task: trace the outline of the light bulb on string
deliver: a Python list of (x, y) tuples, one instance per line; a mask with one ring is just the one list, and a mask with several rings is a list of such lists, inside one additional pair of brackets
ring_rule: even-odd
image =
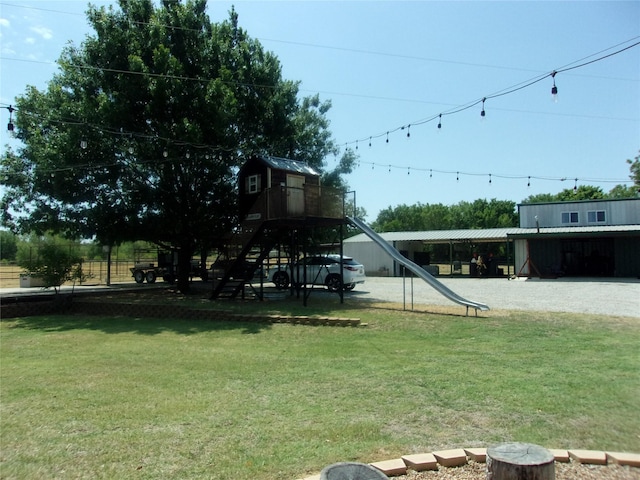
[(482, 99), (482, 109), (480, 114), (481, 116), (481, 120), (484, 120), (486, 115), (485, 109), (485, 105), (486, 97)]
[(577, 194), (577, 183), (578, 179), (576, 178), (575, 177), (574, 184), (574, 189), (573, 187), (574, 194)]
[(410, 138), (410, 129), (411, 125), (409, 124), (407, 128), (407, 138)]
[(432, 173), (432, 169), (428, 170), (430, 171), (430, 173), (429, 177), (432, 178), (433, 174)]
[(388, 145), (389, 141), (389, 133), (387, 130), (386, 135), (386, 142)]
[(459, 179), (459, 172), (456, 172), (456, 180), (458, 183)]
[(530, 185), (530, 177), (531, 179), (530, 175), (528, 178), (527, 186), (529, 189)]
[(439, 114), (439, 121), (437, 126), (438, 130), (439, 132), (442, 126), (441, 123), (441, 120), (442, 114)]
[(555, 71), (553, 72), (552, 72), (551, 76), (553, 80), (553, 85), (551, 91), (552, 97), (552, 101), (555, 103), (559, 102), (558, 101), (558, 89), (555, 83), (555, 77), (557, 72)]
[(81, 149), (86, 150), (88, 146), (88, 142), (86, 138), (87, 137), (82, 137), (81, 142), (80, 140), (80, 145)]
[(369, 147), (371, 147), (372, 143), (371, 142), (372, 138), (370, 135), (369, 142)]
[(489, 174), (489, 183), (491, 186), (492, 182), (492, 174)]
[(162, 153), (162, 156), (165, 158), (169, 157), (168, 156), (168, 152), (166, 148), (165, 148)]
[(410, 167), (408, 167), (407, 175), (410, 175)]
[(356, 152), (358, 149), (358, 140), (356, 140), (356, 144), (355, 148)]
[(14, 131), (14, 125), (12, 121), (12, 114), (15, 110), (16, 109), (11, 106), (13, 105), (9, 105), (9, 107), (4, 107), (7, 108), (10, 114), (9, 121), (7, 125), (7, 131), (10, 132), (11, 135), (13, 135)]

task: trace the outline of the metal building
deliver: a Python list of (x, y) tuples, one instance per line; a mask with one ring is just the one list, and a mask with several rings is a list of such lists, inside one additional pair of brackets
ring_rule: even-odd
[[(627, 199), (557, 202), (518, 205), (521, 226), (514, 228), (396, 232), (381, 233), (382, 237), (409, 259), (429, 269), (429, 259), (425, 253), (425, 246), (431, 244), (445, 244), (449, 246), (450, 273), (460, 273), (459, 266), (470, 259), (457, 259), (457, 246), (466, 244), (481, 245), (485, 243), (504, 244), (510, 260), (505, 275), (548, 277), (555, 276), (599, 276), (640, 277), (640, 198)], [(403, 274), (397, 264), (390, 258), (363, 233), (344, 240), (344, 253), (360, 261), (370, 274), (397, 276)]]

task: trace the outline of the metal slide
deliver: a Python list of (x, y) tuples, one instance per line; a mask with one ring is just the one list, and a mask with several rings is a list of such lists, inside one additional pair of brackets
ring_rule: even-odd
[(456, 303), (467, 307), (467, 312), (470, 307), (476, 310), (486, 311), (490, 308), (485, 304), (465, 299), (454, 292), (442, 283), (437, 280), (420, 266), (403, 256), (393, 247), (361, 220), (354, 217), (346, 217), (349, 222), (360, 229), (375, 242), (390, 256), (427, 283), (438, 292), (447, 298)]

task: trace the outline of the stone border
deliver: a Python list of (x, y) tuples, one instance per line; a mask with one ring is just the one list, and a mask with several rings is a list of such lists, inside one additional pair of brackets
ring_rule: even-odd
[[(477, 463), (486, 463), (486, 448), (459, 448), (428, 453), (404, 455), (399, 458), (369, 463), (389, 477), (405, 475), (409, 469), (414, 471), (437, 470), (439, 466), (448, 467), (453, 467), (465, 465), (470, 461)], [(567, 463), (572, 460), (577, 463), (588, 465), (603, 465), (612, 464), (640, 468), (640, 454), (618, 452), (572, 449), (568, 450), (558, 449), (549, 449), (557, 462)], [(316, 474), (299, 480), (320, 480), (320, 474)]]
[(168, 318), (210, 321), (228, 321), (270, 323), (287, 323), (297, 325), (354, 327), (363, 326), (358, 318), (348, 318), (313, 316), (268, 315), (259, 313), (249, 314), (237, 314), (216, 310), (198, 309), (168, 304), (146, 304), (138, 303), (86, 301), (75, 299), (70, 302), (46, 300), (10, 303), (2, 305), (1, 314), (2, 319), (20, 317), (68, 313), (69, 314), (117, 316), (140, 318)]

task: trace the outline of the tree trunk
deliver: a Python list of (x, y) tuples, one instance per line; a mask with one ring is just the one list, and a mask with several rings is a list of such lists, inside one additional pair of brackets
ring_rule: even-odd
[(111, 285), (111, 260), (112, 246), (110, 243), (107, 248), (107, 266), (106, 281), (106, 285), (109, 286)]
[(178, 251), (178, 264), (177, 287), (181, 293), (186, 294), (190, 292), (190, 278), (191, 262), (192, 252), (188, 245), (183, 245)]
[(486, 461), (487, 465), (487, 480), (555, 480), (555, 459), (551, 452), (537, 445), (521, 443), (505, 443), (487, 449)]
[(201, 247), (200, 260), (200, 277), (201, 277), (203, 281), (208, 281), (209, 279), (207, 275), (208, 274), (207, 269), (207, 263), (208, 251), (205, 247)]

